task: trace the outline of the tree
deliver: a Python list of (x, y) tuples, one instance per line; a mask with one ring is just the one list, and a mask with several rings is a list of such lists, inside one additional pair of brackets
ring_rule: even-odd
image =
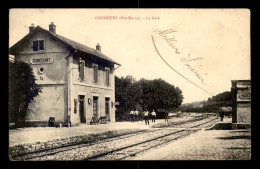
[(41, 88), (35, 82), (36, 80), (34, 74), (33, 76), (32, 68), (27, 63), (15, 61), (14, 63), (10, 62), (9, 63), (9, 80), (8, 91), (9, 97), (8, 102), (9, 112), (9, 122), (15, 122), (15, 126), (18, 127), (24, 127), (25, 123), (25, 119), (27, 110), (29, 104), (33, 99), (35, 97), (41, 92)]
[(168, 83), (161, 79), (148, 80), (142, 79), (139, 82), (142, 87), (143, 91), (142, 100), (143, 106), (144, 108), (149, 110), (150, 111), (154, 110), (156, 111), (159, 109), (173, 110), (174, 109), (181, 105), (183, 98), (183, 96), (181, 91), (177, 86), (175, 89), (175, 86)]
[(116, 101), (120, 103), (119, 106), (117, 106), (116, 116), (121, 118), (122, 119), (127, 119), (128, 117), (128, 112), (131, 110), (138, 108), (140, 104), (140, 98), (142, 94), (142, 90), (141, 90), (139, 85), (137, 84), (135, 79), (131, 76), (122, 77), (118, 78), (116, 75), (115, 80), (115, 95)]
[(172, 110), (176, 108), (181, 105), (183, 98), (182, 92), (177, 86), (176, 88), (172, 85), (168, 83), (161, 79), (147, 80), (143, 78), (137, 81), (131, 76), (121, 77), (122, 78), (115, 77), (115, 93), (116, 101), (121, 102), (117, 108), (117, 113), (116, 111), (117, 116), (121, 115), (121, 118), (128, 118), (128, 114), (130, 110), (137, 109), (142, 112), (144, 109), (148, 109), (149, 111), (161, 109)]

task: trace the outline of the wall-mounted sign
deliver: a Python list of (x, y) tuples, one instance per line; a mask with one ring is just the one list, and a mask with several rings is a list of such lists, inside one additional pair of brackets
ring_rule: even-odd
[(91, 89), (91, 92), (94, 93), (100, 93), (100, 90), (98, 89)]
[(251, 91), (249, 90), (237, 90), (237, 101), (251, 101)]
[(251, 87), (251, 82), (247, 81), (243, 82), (237, 82), (237, 86), (238, 88), (241, 87)]
[(54, 62), (54, 59), (52, 58), (32, 58), (34, 59), (30, 59), (30, 63), (33, 64), (50, 64)]

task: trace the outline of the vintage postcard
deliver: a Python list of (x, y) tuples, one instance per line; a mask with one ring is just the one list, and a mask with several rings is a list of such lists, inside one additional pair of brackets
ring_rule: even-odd
[(36, 9), (14, 8), (9, 10), (9, 110), (9, 160), (14, 161), (47, 161), (114, 160), (251, 160), (251, 96), (250, 9), (176, 9), (172, 8), (162, 9), (91, 9), (87, 8), (77, 9), (52, 9), (42, 8)]

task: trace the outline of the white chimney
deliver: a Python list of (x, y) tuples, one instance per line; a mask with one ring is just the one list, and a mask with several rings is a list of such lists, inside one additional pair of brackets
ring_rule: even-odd
[(96, 50), (100, 52), (101, 52), (101, 45), (100, 47), (99, 42), (96, 46)]

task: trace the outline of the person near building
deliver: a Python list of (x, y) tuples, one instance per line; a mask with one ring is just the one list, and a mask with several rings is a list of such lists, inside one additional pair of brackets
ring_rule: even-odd
[(131, 109), (130, 114), (131, 122), (134, 122), (134, 116), (135, 112), (132, 110)]
[(168, 113), (169, 112), (165, 111), (165, 121), (169, 122), (168, 121)]
[(156, 116), (156, 112), (153, 110), (151, 114), (152, 116), (152, 122), (155, 122)]
[(224, 110), (223, 112), (222, 108), (220, 108), (219, 113), (220, 113), (221, 121), (223, 121), (224, 115)]
[(138, 122), (139, 111), (136, 109), (135, 112), (134, 117), (135, 115), (135, 121)]
[(149, 113), (146, 109), (144, 113), (145, 124), (147, 125), (148, 124), (149, 126), (149, 119), (148, 115), (149, 117)]

